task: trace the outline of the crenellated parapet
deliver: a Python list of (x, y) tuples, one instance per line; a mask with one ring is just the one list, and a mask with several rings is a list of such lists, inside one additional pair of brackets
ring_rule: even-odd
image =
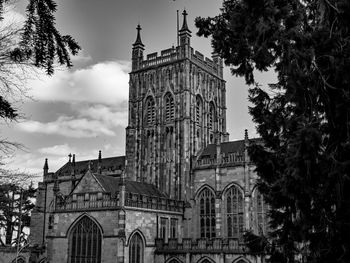
[(140, 61), (137, 68), (133, 69), (133, 71), (139, 71), (148, 70), (152, 68), (163, 66), (167, 64), (170, 64), (183, 61), (184, 59), (188, 59), (191, 62), (210, 74), (214, 75), (220, 78), (223, 78), (222, 71), (223, 64), (221, 59), (217, 59), (217, 58), (214, 54), (212, 58), (205, 57), (201, 52), (194, 50), (191, 46), (189, 49), (189, 57), (181, 57), (180, 47), (174, 48), (176, 47), (172, 47), (161, 51), (160, 55), (156, 52), (146, 55), (146, 59)]

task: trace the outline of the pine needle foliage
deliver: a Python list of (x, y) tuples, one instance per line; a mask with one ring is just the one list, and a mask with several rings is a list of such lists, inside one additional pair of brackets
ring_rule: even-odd
[[(252, 103), (250, 111), (258, 131), (264, 142), (264, 146), (253, 145), (249, 151), (259, 177), (259, 188), (272, 209), (270, 213), (272, 231), (270, 241), (272, 245), (270, 262), (350, 262), (350, 73), (350, 2), (345, 0), (228, 0), (223, 3), (220, 15), (210, 18), (197, 18), (198, 35), (207, 37), (211, 36), (214, 50), (220, 54), (235, 76), (245, 76), (246, 83), (251, 85), (249, 98)], [(258, 86), (253, 75), (256, 70), (262, 71), (273, 70), (277, 73), (278, 81), (267, 88)]]

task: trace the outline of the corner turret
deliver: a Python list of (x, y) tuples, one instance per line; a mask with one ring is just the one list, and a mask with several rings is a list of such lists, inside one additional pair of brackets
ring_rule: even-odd
[(188, 15), (185, 9), (182, 14), (183, 16), (183, 23), (181, 28), (178, 33), (179, 34), (180, 42), (180, 47), (181, 57), (187, 57), (189, 56), (190, 40), (191, 36), (191, 32), (188, 27), (187, 22), (186, 16)]
[(133, 44), (132, 53), (132, 71), (134, 71), (140, 68), (140, 65), (143, 59), (144, 44), (142, 43), (141, 38), (140, 32), (142, 28), (141, 28), (139, 23), (136, 29), (137, 29), (137, 35), (135, 43)]
[(48, 160), (46, 157), (43, 169), (43, 173), (44, 179), (48, 174), (49, 167), (48, 164)]

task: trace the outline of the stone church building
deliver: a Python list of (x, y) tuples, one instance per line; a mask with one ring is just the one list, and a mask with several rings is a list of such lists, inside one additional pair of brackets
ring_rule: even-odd
[(266, 231), (266, 208), (262, 197), (256, 189), (256, 173), (247, 153), (247, 146), (252, 142), (245, 131), (240, 141), (229, 141), (229, 135), (226, 130), (226, 105), (225, 82), (223, 78), (223, 61), (213, 52), (212, 59), (206, 58), (191, 47), (191, 34), (186, 21), (186, 11), (184, 11), (178, 46), (144, 56), (145, 47), (141, 39), (141, 27), (137, 26), (137, 36), (132, 48), (132, 67), (129, 84), (129, 116), (126, 131), (126, 156), (103, 158), (100, 151), (95, 160), (77, 161), (74, 155), (70, 155), (68, 162), (55, 172), (50, 172), (46, 158), (43, 173), (43, 182), (39, 183), (36, 206), (32, 214), (31, 235), (32, 251), (29, 262), (74, 263), (213, 263), (259, 263), (264, 261), (259, 255), (252, 255), (242, 241), (242, 235), (246, 229), (257, 233)]

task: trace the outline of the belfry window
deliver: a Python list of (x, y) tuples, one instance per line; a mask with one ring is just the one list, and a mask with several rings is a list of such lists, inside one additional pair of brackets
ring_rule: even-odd
[(101, 263), (101, 247), (102, 237), (101, 232), (99, 228), (95, 222), (88, 217), (84, 215), (75, 225), (70, 233), (70, 248), (69, 253), (70, 263)]
[(196, 100), (196, 121), (198, 125), (201, 125), (202, 119), (202, 101), (200, 97), (200, 96), (197, 95)]
[(141, 236), (137, 233), (135, 233), (130, 241), (129, 250), (129, 262), (132, 263), (143, 263), (143, 259), (144, 249), (143, 242)]
[(215, 113), (215, 108), (213, 103), (211, 101), (209, 108), (208, 124), (208, 128), (213, 131), (214, 129)]
[(199, 199), (200, 207), (200, 213), (199, 211), (200, 219), (200, 237), (203, 238), (212, 238), (216, 236), (215, 233), (216, 220), (215, 213), (215, 198), (213, 193), (207, 187), (200, 192), (198, 199)]
[(174, 119), (174, 101), (173, 97), (169, 92), (165, 97), (165, 119), (168, 123), (168, 121), (173, 121)]
[(244, 230), (243, 211), (244, 211), (243, 206), (244, 202), (243, 195), (242, 191), (237, 187), (235, 186), (231, 186), (233, 187), (229, 188), (225, 195), (226, 201), (226, 215), (227, 231), (228, 237), (233, 237), (237, 238), (242, 236)]
[(155, 120), (155, 103), (152, 97), (149, 97), (146, 102), (146, 121), (148, 125), (154, 124)]

